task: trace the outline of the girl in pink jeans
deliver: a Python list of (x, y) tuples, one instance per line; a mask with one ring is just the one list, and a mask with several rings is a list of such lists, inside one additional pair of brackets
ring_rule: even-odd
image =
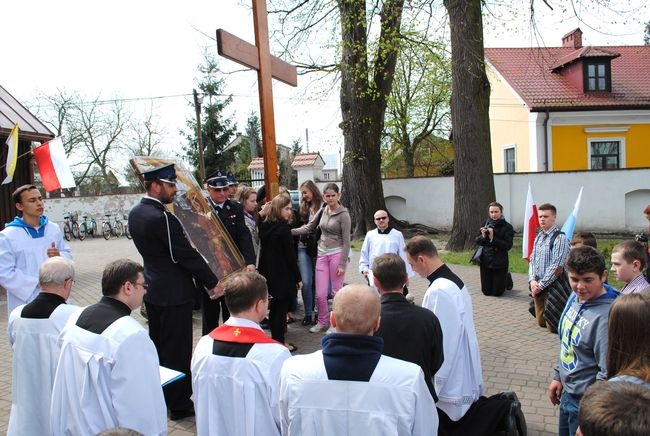
[(323, 190), (323, 199), (326, 205), (310, 222), (297, 229), (292, 229), (292, 235), (308, 234), (318, 228), (321, 234), (318, 243), (318, 252), (316, 264), (315, 283), (316, 305), (318, 313), (318, 322), (309, 331), (315, 333), (328, 329), (329, 323), (329, 317), (327, 299), (328, 290), (331, 284), (333, 296), (342, 287), (350, 249), (350, 242), (351, 220), (348, 210), (339, 203), (340, 195), (338, 186), (333, 183), (328, 183)]

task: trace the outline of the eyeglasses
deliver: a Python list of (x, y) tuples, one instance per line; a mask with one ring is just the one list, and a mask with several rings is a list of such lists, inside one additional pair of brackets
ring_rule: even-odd
[(144, 283), (133, 282), (129, 282), (131, 283), (133, 283), (131, 284), (138, 286), (136, 285), (142, 286), (143, 289), (147, 290), (148, 288), (148, 284), (143, 282)]
[(377, 221), (382, 221), (388, 218), (387, 216), (382, 216), (384, 217), (379, 217), (373, 218)]

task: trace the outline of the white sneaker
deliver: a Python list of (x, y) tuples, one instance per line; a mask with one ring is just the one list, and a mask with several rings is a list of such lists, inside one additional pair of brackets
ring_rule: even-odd
[(414, 296), (411, 294), (409, 294), (405, 296), (405, 299), (411, 304), (415, 304)]
[(332, 333), (336, 333), (336, 329), (330, 326), (326, 332), (327, 336), (328, 335)]
[(309, 329), (309, 332), (313, 333), (317, 333), (322, 332), (322, 331), (327, 329), (327, 326), (322, 325), (320, 324), (316, 324)]

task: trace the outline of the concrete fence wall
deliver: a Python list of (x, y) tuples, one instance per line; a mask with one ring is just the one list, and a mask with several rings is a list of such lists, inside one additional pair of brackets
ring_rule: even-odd
[[(537, 205), (547, 202), (554, 204), (558, 210), (558, 222), (562, 224), (572, 210), (581, 186), (584, 188), (576, 229), (600, 232), (638, 232), (647, 228), (647, 222), (642, 214), (643, 207), (650, 203), (650, 169), (627, 169), (604, 171), (585, 171), (550, 173), (502, 174), (494, 176), (497, 201), (503, 205), (505, 215), (517, 230), (522, 229), (527, 188), (530, 181), (534, 199)], [(452, 226), (454, 203), (454, 181), (452, 177), (433, 177), (429, 178), (390, 179), (382, 182), (388, 210), (396, 217), (414, 223), (419, 223), (443, 230), (450, 230)], [(105, 212), (119, 211), (126, 214), (140, 200), (142, 194), (47, 199), (45, 212), (52, 221), (61, 221), (65, 212), (92, 213), (97, 220), (103, 220)], [(326, 183), (316, 183), (321, 189)]]

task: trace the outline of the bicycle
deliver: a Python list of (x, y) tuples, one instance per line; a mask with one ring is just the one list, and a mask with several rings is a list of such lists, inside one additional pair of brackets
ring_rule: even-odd
[(106, 213), (107, 220), (102, 224), (102, 231), (103, 237), (107, 240), (109, 240), (111, 236), (119, 237), (124, 234), (124, 225), (121, 221), (117, 219), (110, 213)]
[(94, 239), (97, 235), (98, 231), (96, 222), (92, 215), (85, 214), (82, 215), (83, 221), (80, 225), (79, 230), (79, 239), (82, 240), (88, 235), (92, 235)]
[(131, 240), (132, 239), (132, 235), (130, 233), (128, 225), (128, 214), (123, 214), (123, 219), (125, 223), (124, 226), (124, 233), (127, 238), (127, 239)]
[(70, 213), (72, 212), (66, 212), (63, 217), (64, 219), (64, 226), (63, 230), (65, 241), (69, 241), (73, 238), (79, 238), (80, 232), (79, 234), (78, 212)]

